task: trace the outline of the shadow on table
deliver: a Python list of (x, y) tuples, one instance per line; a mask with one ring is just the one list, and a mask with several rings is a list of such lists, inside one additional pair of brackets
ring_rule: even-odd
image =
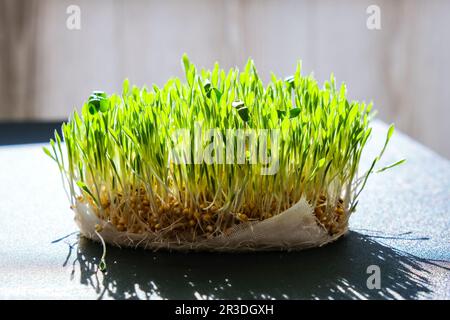
[[(250, 299), (254, 298), (305, 299), (317, 298), (324, 299), (349, 299), (368, 298), (372, 299), (395, 298), (404, 298), (411, 299), (430, 292), (427, 281), (423, 274), (429, 273), (422, 267), (426, 261), (398, 252), (356, 232), (350, 232), (347, 236), (335, 243), (316, 249), (290, 253), (276, 252), (235, 254), (215, 253), (200, 253), (152, 252), (139, 249), (121, 249), (109, 246), (107, 250), (107, 272), (102, 274), (97, 267), (102, 251), (101, 246), (81, 237), (77, 251), (77, 257), (73, 264), (75, 273), (80, 268), (82, 284), (88, 285), (98, 292), (99, 298), (110, 297), (118, 299), (158, 298), (177, 299), (213, 298), (217, 299)], [(367, 269), (368, 265), (378, 265), (381, 271), (381, 289), (368, 290), (366, 282), (368, 277)]]

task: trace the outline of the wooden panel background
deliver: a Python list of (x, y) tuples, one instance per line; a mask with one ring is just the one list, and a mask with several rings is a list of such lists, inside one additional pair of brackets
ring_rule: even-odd
[[(381, 119), (396, 123), (400, 129), (449, 158), (450, 82), (450, 1), (440, 0), (369, 1), (351, 0), (289, 1), (259, 0), (185, 1), (181, 0), (159, 1), (117, 1), (0, 0), (0, 119), (63, 119), (96, 88), (110, 92), (120, 90), (122, 79), (127, 77), (137, 85), (162, 84), (170, 75), (182, 76), (180, 58), (185, 51), (196, 64), (210, 68), (217, 59), (224, 67), (243, 66), (249, 55), (254, 59), (264, 79), (268, 79), (271, 71), (282, 77), (293, 73), (297, 59), (302, 59), (304, 72), (313, 72), (321, 83), (333, 71), (339, 81), (346, 80), (351, 98), (373, 101)], [(66, 9), (71, 3), (81, 7), (81, 30), (67, 30), (66, 25)], [(381, 9), (381, 30), (368, 30), (366, 26), (366, 7), (376, 3)]]

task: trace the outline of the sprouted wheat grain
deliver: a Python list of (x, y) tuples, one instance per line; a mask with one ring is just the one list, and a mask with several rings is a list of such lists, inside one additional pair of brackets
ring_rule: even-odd
[[(302, 76), (300, 62), (293, 76), (283, 80), (273, 76), (269, 84), (264, 86), (251, 59), (241, 72), (236, 67), (226, 72), (216, 64), (212, 70), (198, 70), (184, 55), (185, 81), (173, 77), (162, 87), (130, 88), (128, 80), (124, 82), (121, 96), (95, 91), (83, 106), (80, 115), (76, 110), (62, 129), (65, 145), (57, 133), (50, 143), (51, 149), (43, 149), (58, 165), (81, 229), (86, 236), (115, 244), (140, 245), (154, 249), (164, 247), (222, 249), (227, 246), (231, 249), (269, 247), (291, 249), (321, 245), (342, 235), (347, 228), (349, 216), (355, 209), (358, 197), (393, 134), (393, 125), (389, 129), (384, 147), (367, 172), (357, 177), (361, 153), (371, 133), (370, 123), (372, 104), (347, 100), (345, 84), (337, 88), (333, 74), (321, 88), (312, 76)], [(177, 154), (181, 160), (191, 159), (199, 149), (211, 151), (210, 162), (170, 161), (173, 149), (180, 141), (179, 130), (194, 131), (194, 122), (223, 135), (215, 134), (200, 142), (188, 134), (184, 146), (190, 146)], [(248, 132), (276, 131), (278, 135), (254, 140), (255, 146), (234, 144), (226, 134), (231, 129), (248, 137)], [(252, 151), (261, 147), (278, 162), (277, 172), (261, 174), (265, 164), (253, 160)], [(219, 162), (220, 152), (213, 147), (224, 141), (232, 154), (241, 156), (241, 162)], [(278, 242), (268, 234), (277, 228), (288, 228), (297, 217), (301, 223), (292, 231), (288, 242), (282, 232)], [(291, 215), (288, 223), (279, 217)], [(292, 215), (293, 207), (302, 209)], [(200, 243), (214, 244), (206, 246), (195, 246)], [(254, 234), (259, 227), (261, 234)]]

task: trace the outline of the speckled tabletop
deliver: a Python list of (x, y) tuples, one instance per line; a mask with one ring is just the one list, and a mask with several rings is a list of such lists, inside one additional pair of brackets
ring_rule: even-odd
[[(407, 157), (407, 163), (393, 170), (377, 174), (370, 179), (361, 197), (357, 211), (350, 220), (350, 233), (334, 243), (321, 248), (289, 253), (276, 252), (243, 254), (185, 253), (154, 252), (107, 247), (108, 272), (104, 274), (95, 271), (101, 251), (100, 245), (78, 237), (77, 229), (55, 164), (43, 154), (40, 144), (0, 146), (0, 193), (2, 197), (0, 204), (0, 298), (52, 299), (141, 298), (161, 298), (176, 299), (217, 298), (230, 299), (243, 298), (310, 299), (375, 299), (420, 298), (425, 299), (450, 298), (450, 162), (398, 132), (388, 148), (382, 162), (386, 164)], [(366, 168), (383, 143), (387, 126), (377, 122), (361, 167)], [(381, 289), (367, 288), (367, 268), (373, 264), (380, 268)]]

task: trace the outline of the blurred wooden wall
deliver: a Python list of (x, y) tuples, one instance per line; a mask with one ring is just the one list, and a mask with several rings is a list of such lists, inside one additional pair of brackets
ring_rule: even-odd
[[(119, 90), (124, 77), (139, 85), (161, 84), (169, 77), (175, 75), (182, 76), (180, 57), (184, 51), (200, 66), (211, 67), (216, 60), (226, 67), (243, 66), (249, 55), (254, 59), (264, 79), (268, 79), (271, 71), (282, 77), (293, 73), (297, 59), (303, 59), (304, 72), (313, 72), (321, 83), (333, 71), (338, 80), (347, 82), (351, 99), (373, 100), (382, 120), (396, 123), (400, 129), (450, 159), (450, 126), (446, 123), (450, 117), (450, 58), (450, 2), (445, 0), (363, 1), (357, 0), (335, 1), (331, 0), (309, 1), (244, 0), (152, 1), (0, 0), (0, 119), (63, 119), (88, 96), (93, 89), (102, 89), (110, 92)], [(81, 7), (81, 30), (68, 30), (66, 26), (66, 9), (71, 3)], [(368, 30), (366, 26), (367, 6), (377, 4), (381, 10), (381, 30)]]

